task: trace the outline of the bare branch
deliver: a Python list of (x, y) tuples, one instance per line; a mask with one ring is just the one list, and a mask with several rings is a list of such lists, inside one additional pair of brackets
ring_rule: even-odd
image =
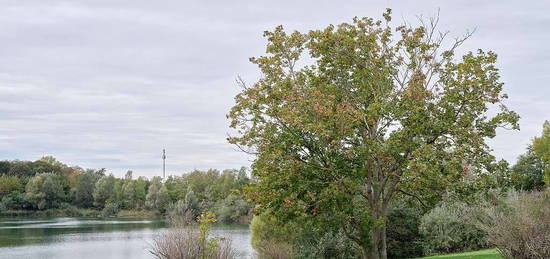
[(402, 190), (403, 189), (398, 189), (397, 191), (406, 195), (414, 198), (421, 203), (421, 205), (425, 208), (429, 208), (422, 200), (420, 197), (412, 193), (407, 192)]

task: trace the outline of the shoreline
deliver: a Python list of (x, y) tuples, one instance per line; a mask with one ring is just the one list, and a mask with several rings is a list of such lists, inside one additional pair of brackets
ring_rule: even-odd
[(115, 216), (106, 217), (102, 216), (101, 210), (87, 209), (69, 208), (67, 209), (58, 209), (36, 210), (14, 210), (0, 211), (0, 217), (80, 217), (103, 218), (133, 218), (156, 219), (160, 219), (164, 217), (154, 212), (146, 210), (122, 210)]

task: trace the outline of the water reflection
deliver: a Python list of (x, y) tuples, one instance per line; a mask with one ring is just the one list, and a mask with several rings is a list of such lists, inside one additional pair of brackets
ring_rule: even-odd
[(47, 242), (56, 242), (61, 235), (73, 234), (128, 231), (133, 231), (143, 229), (156, 229), (165, 227), (166, 225), (163, 221), (124, 219), (119, 219), (115, 220), (109, 219), (104, 220), (81, 218), (52, 218), (48, 219), (35, 219), (31, 220), (25, 219), (12, 219), (4, 220), (0, 219), (0, 247), (28, 245)]

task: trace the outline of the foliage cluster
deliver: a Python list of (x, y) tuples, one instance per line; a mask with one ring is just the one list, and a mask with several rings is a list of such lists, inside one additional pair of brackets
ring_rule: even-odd
[(128, 210), (139, 211), (146, 210), (161, 215), (188, 211), (195, 217), (205, 210), (211, 210), (217, 213), (221, 222), (228, 223), (245, 223), (249, 221), (249, 217), (252, 207), (241, 194), (245, 185), (250, 181), (245, 168), (238, 170), (227, 170), (220, 172), (216, 170), (200, 171), (196, 170), (190, 173), (179, 176), (171, 176), (164, 181), (157, 176), (149, 180), (143, 176), (133, 180), (132, 171), (128, 171), (124, 178), (116, 178), (111, 174), (107, 175), (105, 169), (94, 170), (68, 166), (51, 157), (45, 157), (34, 162), (26, 161), (0, 161), (0, 207), (3, 211), (26, 210), (40, 210), (63, 209), (55, 213), (66, 211), (68, 215), (78, 214), (76, 209), (92, 209), (102, 211), (97, 215), (110, 216), (116, 216), (120, 213)]
[(424, 212), (417, 204), (401, 200), (396, 200), (390, 208), (388, 215), (387, 231), (388, 245), (388, 258), (404, 258), (419, 257), (423, 255), (424, 236), (421, 235), (419, 226), (420, 226), (422, 216)]
[(472, 215), (477, 207), (458, 201), (453, 202), (444, 202), (423, 216), (421, 221), (420, 230), (425, 238), (423, 243), (425, 254), (442, 254), (465, 251), (477, 250), (488, 247), (487, 236), (486, 232), (482, 230), (475, 224)]
[(343, 232), (336, 229), (308, 226), (307, 222), (290, 222), (282, 223), (278, 221), (273, 217), (266, 214), (254, 216), (250, 226), (252, 234), (252, 244), (258, 254), (258, 258), (356, 258), (360, 256), (360, 249), (354, 242), (350, 242), (349, 238)]
[(181, 176), (170, 176), (164, 183), (170, 199), (173, 203), (171, 206), (172, 213), (184, 214), (188, 213), (195, 217), (199, 216), (201, 212), (208, 210), (212, 211), (216, 214), (219, 221), (225, 223), (248, 223), (251, 219), (251, 211), (253, 207), (243, 195), (243, 190), (250, 180), (244, 167), (239, 170), (225, 170), (221, 172), (216, 170), (199, 171), (197, 170)]

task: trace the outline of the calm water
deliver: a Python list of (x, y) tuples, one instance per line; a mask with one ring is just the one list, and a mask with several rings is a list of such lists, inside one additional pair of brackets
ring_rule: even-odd
[[(115, 219), (78, 218), (0, 218), (0, 258), (26, 258), (87, 259), (98, 258), (102, 259), (117, 258), (152, 258), (148, 251), (153, 237), (166, 230), (166, 223), (156, 220)], [(254, 253), (250, 244), (250, 233), (247, 226), (214, 226), (212, 233), (217, 236), (222, 236), (231, 238), (234, 247), (242, 258), (248, 258)]]

